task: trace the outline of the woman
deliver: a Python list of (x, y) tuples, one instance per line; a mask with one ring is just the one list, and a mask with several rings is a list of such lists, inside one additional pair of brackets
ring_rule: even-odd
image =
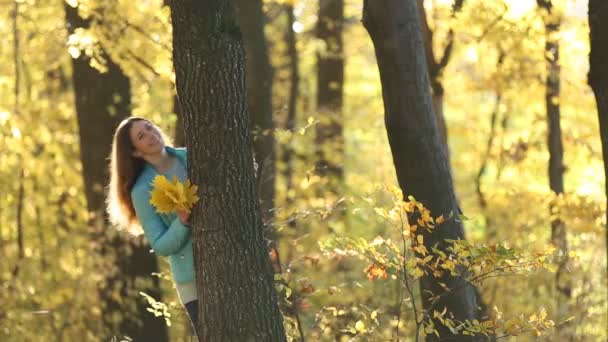
[(112, 223), (133, 230), (143, 229), (146, 238), (156, 254), (168, 257), (173, 280), (175, 284), (180, 302), (186, 308), (195, 333), (198, 320), (198, 305), (192, 247), (192, 234), (188, 225), (189, 213), (180, 211), (176, 213), (164, 214), (157, 213), (150, 203), (151, 184), (156, 175), (163, 174), (170, 180), (175, 176), (183, 182), (187, 177), (187, 162), (186, 149), (167, 146), (170, 142), (164, 133), (156, 126), (146, 119), (131, 116), (120, 123), (114, 135), (110, 167), (110, 180), (107, 204), (107, 209)]

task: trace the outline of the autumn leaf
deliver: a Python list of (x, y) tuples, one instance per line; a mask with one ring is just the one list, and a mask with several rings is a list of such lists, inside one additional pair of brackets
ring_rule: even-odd
[(370, 281), (374, 279), (375, 278), (380, 279), (380, 278), (384, 279), (388, 279), (388, 275), (386, 271), (386, 267), (374, 264), (372, 264), (367, 267), (366, 267), (364, 271), (367, 275), (367, 276)]
[(180, 210), (190, 212), (192, 207), (199, 199), (197, 192), (198, 187), (186, 179), (185, 183), (180, 182), (175, 176), (171, 182), (163, 175), (157, 175), (153, 181), (153, 189), (151, 192), (150, 202), (156, 209), (157, 213), (168, 213)]
[(439, 215), (438, 219), (437, 217), (435, 221), (437, 224), (441, 224), (445, 222), (445, 220), (442, 214), (440, 217)]

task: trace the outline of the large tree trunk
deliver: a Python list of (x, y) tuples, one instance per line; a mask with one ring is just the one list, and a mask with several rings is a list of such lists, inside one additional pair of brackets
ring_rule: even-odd
[(176, 117), (174, 140), (173, 142), (175, 146), (179, 146), (180, 147), (185, 146), (185, 140), (183, 122), (183, 116), (180, 108), (179, 99), (175, 93), (173, 96), (173, 112), (175, 113)]
[(337, 195), (343, 179), (343, 166), (344, 144), (342, 122), (343, 89), (344, 73), (343, 41), (342, 35), (344, 20), (344, 5), (343, 0), (319, 0), (319, 12), (316, 29), (318, 39), (323, 42), (323, 49), (317, 52), (317, 109), (319, 117), (319, 122), (317, 126), (315, 139), (317, 163), (317, 170), (320, 175), (329, 178), (329, 186), (324, 189)]
[(199, 185), (201, 200), (193, 210), (192, 223), (200, 318), (198, 331), (202, 341), (285, 341), (285, 334), (274, 288), (273, 272), (263, 237), (263, 228), (254, 175), (250, 123), (247, 101), (245, 75), (245, 53), (233, 3), (229, 0), (211, 0), (207, 1), (184, 0), (171, 2), (173, 29), (173, 56), (178, 94), (183, 113), (189, 162), (189, 174), (194, 183)]
[[(564, 194), (564, 186), (563, 175), (564, 171), (563, 158), (563, 147), (561, 135), (560, 110), (559, 100), (560, 90), (559, 44), (557, 37), (560, 27), (560, 18), (553, 11), (552, 0), (537, 0), (537, 4), (542, 11), (545, 25), (545, 37), (546, 75), (545, 85), (546, 89), (545, 97), (548, 131), (547, 141), (549, 153), (549, 159), (548, 172), (550, 189), (557, 195)], [(572, 289), (571, 283), (568, 272), (568, 247), (565, 223), (559, 217), (551, 220), (551, 243), (561, 251), (555, 278), (557, 293), (557, 318), (561, 320), (567, 318)], [(574, 337), (567, 332), (569, 324), (562, 324), (557, 327), (557, 333), (560, 340), (569, 340)], [(549, 211), (554, 213), (554, 205), (550, 205)]]
[[(602, 146), (605, 177), (608, 180), (608, 3), (604, 0), (589, 0), (589, 8), (590, 46), (590, 69), (588, 79), (590, 85), (594, 93), (596, 100), (598, 112), (600, 135)], [(608, 201), (608, 181), (605, 181), (605, 191)], [(606, 248), (608, 253), (608, 229), (606, 229)], [(607, 200), (606, 219), (608, 223), (608, 202)]]
[[(106, 339), (116, 336), (126, 335), (135, 340), (153, 340), (164, 341), (168, 340), (167, 330), (163, 319), (154, 316), (146, 310), (148, 305), (138, 292), (143, 291), (160, 301), (160, 290), (157, 277), (151, 278), (151, 272), (158, 272), (158, 265), (155, 257), (141, 241), (131, 241), (126, 237), (111, 230), (105, 212), (105, 199), (104, 188), (108, 181), (108, 166), (106, 160), (110, 153), (113, 134), (120, 121), (129, 115), (131, 102), (130, 82), (119, 67), (105, 54), (108, 70), (102, 73), (90, 66), (88, 58), (82, 55), (72, 60), (72, 77), (79, 131), (84, 184), (88, 210), (90, 214), (90, 226), (95, 227), (91, 237), (102, 250), (98, 251), (106, 258), (113, 260), (116, 272), (108, 272), (108, 276), (100, 285), (100, 298), (103, 308), (104, 327), (110, 335)], [(88, 28), (89, 22), (78, 15), (77, 9), (65, 4), (68, 32), (72, 33), (78, 28)], [(137, 288), (135, 279), (139, 277), (151, 279), (152, 285), (146, 288)], [(118, 300), (112, 294), (117, 291), (122, 299)], [(133, 301), (137, 302), (135, 311), (131, 309)], [(112, 316), (121, 317), (118, 321)]]
[(270, 63), (264, 30), (265, 24), (265, 16), (263, 12), (263, 0), (237, 0), (236, 4), (238, 12), (239, 24), (242, 29), (247, 56), (246, 69), (247, 88), (249, 111), (251, 115), (254, 135), (254, 147), (255, 157), (258, 164), (257, 178), (262, 214), (262, 219), (266, 226), (267, 236), (274, 242), (277, 237), (271, 223), (274, 221), (274, 205), (276, 172), (274, 142), (274, 128), (272, 108), (272, 68)]
[[(429, 209), (434, 216), (454, 214), (458, 212), (448, 160), (442, 145), (434, 115), (417, 7), (416, 0), (364, 0), (363, 22), (374, 44), (381, 79), (385, 112), (385, 123), (399, 184), (405, 197), (412, 195)], [(424, 310), (432, 306), (429, 293), (437, 295), (445, 292), (440, 285), (440, 281), (453, 290), (444, 295), (434, 306), (440, 310), (445, 307), (459, 321), (480, 319), (478, 294), (475, 287), (467, 283), (463, 276), (455, 277), (445, 274), (438, 278), (430, 275), (423, 276), (420, 281), (420, 289)], [(445, 250), (446, 244), (445, 239), (465, 239), (463, 224), (458, 220), (448, 220), (424, 237), (424, 243), (428, 250), (437, 243), (439, 249)], [(465, 341), (481, 340), (483, 337), (455, 335), (438, 321), (434, 320), (435, 325), (442, 339)], [(439, 339), (432, 334), (427, 336), (427, 340), (434, 341)]]

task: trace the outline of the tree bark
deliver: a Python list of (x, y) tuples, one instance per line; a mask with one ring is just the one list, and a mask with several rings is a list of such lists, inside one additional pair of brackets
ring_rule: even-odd
[(263, 227), (255, 182), (252, 156), (251, 121), (248, 110), (245, 74), (245, 53), (233, 2), (229, 0), (213, 0), (205, 1), (184, 0), (171, 2), (173, 29), (173, 56), (178, 94), (183, 112), (189, 163), (189, 177), (199, 186), (200, 202), (194, 207), (191, 219), (193, 232), (195, 262), (199, 300), (199, 336), (202, 341), (285, 341), (286, 339), (273, 282), (273, 273), (263, 235)]
[[(603, 156), (605, 177), (608, 180), (608, 2), (601, 0), (589, 0), (589, 8), (590, 46), (590, 68), (588, 76), (588, 82), (594, 93), (597, 105), (601, 143)], [(606, 248), (608, 252), (608, 229), (606, 229), (605, 238)], [(605, 191), (608, 203), (608, 181), (605, 181)], [(608, 223), (608, 206), (606, 212), (606, 219)], [(608, 279), (606, 285), (608, 286)]]
[(183, 122), (183, 115), (181, 111), (178, 98), (176, 94), (173, 97), (173, 111), (176, 115), (175, 134), (174, 145), (180, 147), (185, 146), (185, 140)]
[(265, 16), (263, 12), (263, 0), (236, 0), (239, 24), (242, 29), (243, 37), (247, 56), (246, 65), (248, 104), (252, 120), (254, 137), (253, 136), (255, 157), (258, 164), (257, 178), (262, 214), (262, 219), (266, 227), (267, 236), (274, 242), (277, 237), (273, 228), (274, 214), (275, 182), (276, 178), (274, 130), (272, 107), (272, 72), (264, 30), (265, 24)]
[(330, 178), (330, 186), (324, 190), (338, 194), (340, 185), (343, 179), (343, 166), (344, 144), (342, 122), (343, 89), (344, 73), (343, 41), (342, 36), (344, 21), (344, 5), (343, 0), (319, 0), (319, 12), (316, 29), (318, 39), (324, 42), (324, 49), (317, 52), (317, 109), (319, 117), (319, 122), (317, 126), (315, 140), (317, 163), (317, 170), (319, 174)]
[[(381, 79), (385, 114), (385, 123), (399, 184), (404, 194), (404, 201), (410, 194), (426, 206), (435, 217), (452, 213), (457, 216), (459, 210), (456, 200), (448, 160), (442, 145), (434, 114), (416, 0), (364, 0), (363, 23), (374, 44)], [(475, 287), (467, 282), (463, 276), (453, 277), (446, 274), (438, 278), (431, 275), (424, 275), (420, 281), (423, 309), (436, 308), (440, 311), (445, 307), (459, 321), (480, 319), (480, 301)], [(465, 239), (462, 221), (452, 219), (439, 226), (424, 238), (424, 243), (429, 252), (436, 243), (439, 249), (445, 251), (446, 243), (444, 239)], [(442, 340), (476, 341), (485, 337), (455, 335), (435, 318), (434, 323)], [(452, 290), (443, 295), (435, 305), (431, 304), (429, 292), (435, 295), (445, 293), (439, 282), (445, 283)], [(427, 341), (440, 340), (433, 334), (427, 336)]]
[[(107, 73), (102, 73), (90, 66), (88, 58), (82, 55), (72, 61), (73, 73), (72, 77), (79, 131), (81, 155), (85, 191), (91, 226), (94, 230), (90, 236), (101, 249), (100, 254), (106, 258), (112, 258), (116, 271), (110, 272), (99, 288), (100, 301), (103, 307), (104, 327), (110, 335), (106, 337), (126, 335), (135, 340), (150, 340), (167, 341), (168, 337), (164, 320), (156, 317), (146, 310), (148, 305), (138, 292), (143, 291), (160, 301), (160, 290), (157, 278), (151, 278), (152, 272), (158, 272), (158, 266), (155, 255), (149, 253), (149, 247), (139, 242), (131, 241), (126, 237), (111, 230), (105, 212), (105, 197), (104, 188), (108, 181), (106, 157), (110, 155), (113, 134), (119, 122), (130, 114), (131, 92), (129, 80), (119, 67), (105, 54), (108, 68)], [(91, 24), (79, 16), (77, 9), (65, 4), (68, 33), (73, 33), (76, 28), (86, 28)], [(152, 279), (153, 285), (146, 288), (135, 288), (135, 281), (137, 277)], [(111, 294), (118, 290), (123, 300), (116, 300)], [(131, 308), (131, 301), (137, 301), (135, 312)], [(119, 322), (115, 322), (114, 316), (120, 317)]]

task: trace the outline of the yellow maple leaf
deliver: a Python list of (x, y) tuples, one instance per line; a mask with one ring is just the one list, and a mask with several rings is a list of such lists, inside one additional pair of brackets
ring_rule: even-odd
[(156, 211), (160, 213), (166, 213), (174, 211), (174, 197), (171, 193), (172, 184), (164, 176), (160, 175), (154, 178), (153, 185), (153, 189), (150, 193), (150, 204), (156, 207)]
[(179, 197), (178, 208), (187, 212), (190, 212), (194, 204), (198, 202), (199, 198), (197, 194), (198, 186), (191, 184), (190, 180), (186, 180), (185, 183), (178, 183), (178, 193)]
[(159, 175), (154, 178), (153, 184), (153, 189), (151, 192), (150, 203), (155, 206), (158, 213), (168, 213), (173, 212), (179, 209), (190, 213), (192, 207), (199, 199), (197, 192), (198, 187), (194, 185), (188, 180), (184, 183), (180, 182), (175, 175), (171, 182), (163, 175)]

